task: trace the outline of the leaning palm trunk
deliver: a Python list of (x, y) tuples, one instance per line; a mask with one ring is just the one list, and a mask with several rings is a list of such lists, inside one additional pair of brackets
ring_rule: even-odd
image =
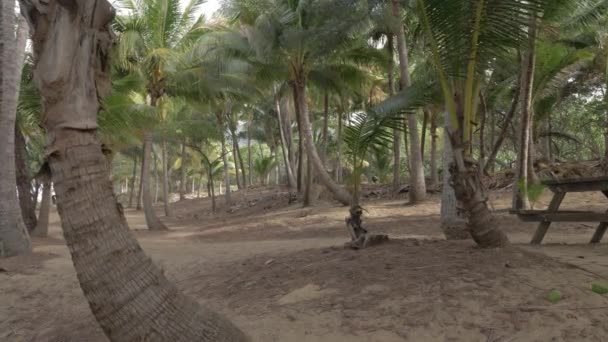
[[(417, 115), (411, 114), (407, 116), (407, 127), (409, 127), (409, 148), (410, 182), (410, 188), (409, 192), (410, 202), (414, 203), (422, 201), (426, 198), (426, 185), (424, 175), (424, 171), (422, 158), (420, 138), (417, 126)], [(408, 52), (403, 25), (399, 24), (399, 27), (395, 31), (397, 39), (397, 45), (399, 58), (400, 82), (400, 89), (402, 90), (411, 85), (409, 70)], [(400, 18), (400, 8), (397, 0), (391, 0), (393, 14), (396, 18)], [(406, 152), (408, 148), (407, 140), (406, 139)], [(407, 136), (403, 137), (407, 139)]]
[(247, 341), (246, 337), (231, 323), (219, 315), (200, 307), (196, 302), (182, 294), (164, 275), (162, 271), (144, 253), (129, 229), (125, 217), (117, 203), (109, 178), (109, 169), (96, 132), (96, 117), (99, 110), (99, 97), (109, 91), (109, 63), (107, 59), (113, 35), (109, 27), (115, 13), (109, 2), (102, 0), (83, 0), (70, 6), (70, 1), (51, 0), (47, 6), (23, 0), (21, 5), (25, 12), (30, 14), (30, 24), (35, 30), (34, 50), (36, 61), (36, 73), (45, 112), (45, 127), (50, 139), (48, 160), (57, 196), (57, 204), (65, 239), (82, 289), (95, 317), (110, 341)]
[(149, 230), (166, 230), (167, 228), (158, 218), (155, 212), (150, 191), (150, 183), (149, 185), (150, 177), (150, 157), (152, 153), (152, 146), (153, 142), (152, 137), (152, 133), (147, 130), (144, 134), (144, 152), (142, 168), (142, 190), (143, 204), (146, 222)]
[(15, 36), (15, 2), (10, 0), (3, 0), (0, 6), (0, 38), (2, 42), (0, 46), (0, 158), (4, 164), (0, 168), (0, 257), (24, 254), (31, 251), (31, 242), (22, 217), (16, 191), (15, 149), (14, 145), (16, 113), (20, 84), (21, 67), (23, 62), (23, 55), (25, 47), (25, 23), (21, 19)]
[(48, 234), (48, 230), (49, 220), (52, 198), (51, 184), (50, 179), (43, 179), (43, 186), (41, 203), (36, 227), (32, 233), (32, 236), (41, 237), (46, 237)]
[(17, 185), (19, 196), (19, 201), (23, 219), (26, 227), (30, 233), (35, 229), (37, 223), (36, 214), (36, 210), (37, 198), (32, 197), (31, 188), (31, 178), (27, 164), (27, 154), (25, 138), (17, 124), (15, 127), (15, 157), (16, 171)]
[(320, 182), (333, 194), (336, 200), (345, 205), (350, 205), (353, 197), (344, 189), (335, 183), (333, 181), (324, 166), (319, 156), (313, 140), (312, 130), (309, 118), (309, 113), (306, 95), (306, 82), (303, 77), (299, 77), (294, 83), (296, 99), (296, 105), (299, 109), (299, 124), (306, 147), (306, 151)]

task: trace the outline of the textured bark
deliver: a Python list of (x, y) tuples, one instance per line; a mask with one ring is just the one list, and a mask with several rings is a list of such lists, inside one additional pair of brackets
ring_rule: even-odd
[(312, 206), (314, 203), (313, 184), (314, 186), (314, 174), (313, 163), (311, 162), (311, 158), (307, 156), (306, 161), (307, 168), (306, 172), (306, 176), (305, 189), (303, 201), (303, 206), (306, 207)]
[(128, 208), (133, 208), (133, 205), (134, 195), (136, 191), (136, 182), (137, 168), (137, 164), (138, 160), (136, 156), (133, 159), (133, 169), (132, 176), (130, 182), (130, 186), (131, 190), (129, 196)]
[(222, 156), (224, 175), (224, 182), (226, 186), (225, 197), (225, 205), (230, 206), (232, 202), (231, 199), (231, 191), (230, 187), (231, 181), (229, 172), (229, 168), (227, 154), (228, 152), (226, 147), (224, 130), (223, 129), (223, 125), (220, 120), (220, 125), (222, 131), (221, 134), (221, 146)]
[(479, 139), (479, 152), (480, 160), (482, 164), (485, 159), (486, 150), (485, 145), (486, 147), (485, 140), (485, 132), (487, 116), (487, 106), (485, 96), (480, 92), (479, 96), (480, 100), (481, 116), (480, 120)]
[(108, 57), (112, 36), (109, 26), (115, 12), (106, 0), (81, 0), (77, 6), (65, 7), (69, 2), (52, 0), (46, 5), (38, 1), (35, 7), (24, 0), (21, 4), (31, 16), (31, 24), (35, 29), (34, 48), (36, 63), (35, 71), (39, 84), (45, 116), (45, 126), (48, 136), (49, 163), (57, 197), (57, 204), (66, 243), (69, 248), (79, 282), (93, 314), (111, 342), (144, 341), (246, 341), (244, 334), (223, 317), (201, 307), (194, 301), (181, 293), (147, 257), (128, 228), (126, 220), (112, 190), (108, 166), (96, 133), (96, 120), (101, 96), (107, 94), (109, 86), (109, 68)]
[(522, 95), (520, 126), (518, 146), (518, 157), (517, 164), (516, 183), (513, 187), (513, 209), (528, 209), (530, 206), (527, 194), (529, 169), (532, 165), (529, 162), (529, 158), (531, 138), (532, 108), (532, 100), (534, 77), (535, 59), (536, 27), (535, 18), (531, 21), (528, 42), (528, 47), (524, 54), (522, 69), (523, 74), (521, 91)]
[(25, 138), (17, 125), (15, 125), (15, 156), (17, 187), (19, 195), (19, 203), (24, 223), (29, 232), (32, 232), (36, 227), (37, 222), (36, 213), (36, 209), (37, 199), (32, 198), (31, 186), (32, 188), (32, 181), (27, 163), (28, 155), (27, 157), (26, 143)]
[(187, 178), (186, 171), (186, 148), (185, 144), (182, 144), (181, 149), (181, 158), (180, 177), (179, 198), (180, 202), (186, 199), (185, 197), (186, 189)]
[(437, 131), (437, 114), (432, 112), (430, 114), (430, 127), (431, 143), (430, 160), (431, 184), (436, 185), (439, 183), (439, 179), (437, 163), (437, 143), (438, 138)]
[(41, 237), (46, 237), (48, 234), (48, 229), (50, 212), (51, 206), (52, 188), (51, 184), (50, 179), (46, 179), (48, 180), (43, 181), (43, 186), (41, 202), (38, 219), (37, 220), (37, 225), (33, 232), (32, 231), (32, 236)]
[[(422, 201), (426, 198), (426, 187), (423, 164), (420, 146), (420, 138), (417, 126), (417, 116), (413, 114), (407, 115), (407, 124), (409, 131), (410, 189), (409, 194), (410, 202), (414, 203)], [(402, 90), (411, 85), (411, 81), (409, 71), (408, 50), (406, 44), (404, 27), (400, 24), (396, 30), (397, 46), (399, 58), (400, 82), (400, 89)], [(396, 21), (401, 23), (400, 16), (400, 9), (398, 0), (391, 0), (392, 9), (394, 17), (399, 20)]]
[(167, 144), (165, 139), (163, 138), (161, 146), (163, 179), (162, 189), (163, 191), (163, 199), (165, 215), (168, 217), (172, 215), (170, 204), (169, 184), (168, 165), (168, 161)]
[(301, 116), (302, 116), (298, 98), (297, 87), (294, 83), (292, 87), (293, 91), (293, 97), (295, 109), (296, 118), (298, 126), (298, 140), (297, 163), (297, 188), (298, 192), (302, 193), (304, 186), (304, 140), (303, 136), (301, 123), (302, 121)]
[(423, 162), (424, 160), (425, 149), (426, 133), (430, 114), (429, 110), (425, 109), (423, 112), (423, 122), (422, 126), (421, 145), (421, 158)]
[(153, 141), (151, 132), (147, 131), (144, 134), (144, 152), (142, 170), (142, 189), (143, 205), (147, 227), (151, 230), (166, 230), (167, 228), (158, 218), (155, 211), (150, 192), (150, 186), (149, 182), (150, 180), (150, 157), (152, 153), (152, 147)]
[[(444, 130), (443, 171), (443, 187), (441, 199), (441, 207), (440, 212), (441, 216), (441, 228), (447, 240), (458, 240), (469, 239), (471, 236), (468, 230), (466, 218), (461, 211), (459, 211), (455, 192), (450, 182), (450, 178), (449, 165), (453, 162), (454, 157), (447, 130)], [(446, 122), (449, 122), (449, 116), (446, 114)]]
[(323, 125), (321, 143), (321, 160), (327, 169), (327, 153), (328, 133), (329, 135), (328, 128), (329, 106), (329, 94), (327, 90), (325, 90), (324, 99)]
[(352, 197), (347, 191), (335, 183), (333, 181), (324, 166), (317, 152), (313, 139), (312, 128), (310, 123), (309, 114), (306, 91), (306, 85), (304, 77), (301, 74), (294, 82), (296, 98), (296, 105), (299, 109), (300, 113), (299, 124), (306, 147), (307, 155), (314, 167), (315, 173), (319, 180), (334, 196), (336, 200), (345, 205), (351, 205)]
[[(278, 97), (279, 96), (275, 96), (275, 105), (276, 109), (279, 128), (282, 154), (285, 164), (285, 169), (287, 177), (289, 189), (293, 191), (297, 189), (296, 179), (295, 179), (289, 158), (287, 148), (288, 148), (284, 133), (283, 120), (282, 121), (283, 114), (281, 110), (280, 101)], [(251, 160), (249, 160), (250, 168), (251, 171)]]
[(15, 186), (17, 181), (15, 166), (15, 129), (17, 105), (20, 88), (20, 78), (25, 47), (25, 35), (26, 25), (20, 15), (16, 32), (15, 2), (11, 0), (3, 0), (0, 5), (0, 154), (0, 159), (3, 163), (0, 172), (0, 257), (11, 256), (29, 253), (31, 249), (31, 244), (27, 229), (24, 223)]

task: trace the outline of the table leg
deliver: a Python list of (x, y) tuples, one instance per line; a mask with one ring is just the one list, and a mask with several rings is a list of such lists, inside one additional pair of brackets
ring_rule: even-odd
[[(544, 221), (539, 224), (532, 240), (531, 239), (531, 244), (540, 244), (542, 241), (548, 229), (551, 224), (551, 221)], [(565, 196), (566, 192), (556, 192), (550, 203), (548, 208), (548, 212), (556, 212), (561, 204)]]
[(598, 226), (590, 242), (591, 243), (600, 243), (605, 233), (608, 228), (608, 222), (601, 222)]

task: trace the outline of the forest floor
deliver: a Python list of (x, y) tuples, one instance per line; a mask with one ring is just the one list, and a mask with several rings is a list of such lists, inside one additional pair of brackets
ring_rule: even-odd
[[(424, 203), (408, 207), (405, 198), (368, 199), (363, 205), (367, 209), (363, 223), (373, 232), (388, 233), (392, 239), (389, 243), (358, 251), (341, 248), (347, 237), (344, 221), (346, 209), (330, 201), (320, 200), (314, 208), (301, 208), (301, 204), (288, 205), (288, 195), (280, 190), (256, 189), (232, 194), (236, 204), (230, 208), (221, 207), (218, 214), (211, 214), (209, 199), (193, 199), (173, 204), (174, 218), (162, 218), (171, 230), (165, 233), (146, 232), (142, 211), (126, 210), (128, 221), (145, 250), (179, 288), (205, 305), (228, 316), (257, 341), (304, 342), (480, 341), (484, 342), (531, 341), (608, 341), (608, 295), (602, 296), (591, 291), (591, 283), (608, 284), (608, 244), (587, 245), (595, 227), (591, 224), (556, 224), (551, 227), (542, 246), (534, 247), (527, 245), (536, 226), (504, 213), (498, 213), (498, 223), (515, 244), (505, 249), (477, 249), (471, 241), (449, 242), (444, 240), (439, 225), (439, 195), (433, 195)], [(50, 238), (34, 239), (35, 253), (29, 256), (0, 260), (0, 342), (41, 341), (66, 342), (107, 341), (95, 321), (81, 292), (60, 229), (57, 215), (53, 213)], [(573, 194), (566, 197), (563, 207), (606, 210), (608, 203), (601, 195)], [(491, 204), (496, 209), (506, 209), (510, 203), (510, 191), (491, 192)], [(558, 289), (564, 297), (553, 305), (545, 298), (552, 289)], [(550, 198), (546, 193), (536, 207), (546, 205)]]

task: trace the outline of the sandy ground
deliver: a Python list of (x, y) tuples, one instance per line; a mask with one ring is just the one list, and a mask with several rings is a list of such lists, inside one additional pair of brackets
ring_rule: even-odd
[[(208, 199), (195, 199), (173, 204), (174, 218), (163, 218), (172, 231), (166, 233), (151, 233), (145, 230), (143, 213), (130, 210), (125, 213), (143, 248), (178, 286), (201, 303), (227, 315), (257, 341), (336, 341), (468, 341), (608, 341), (608, 298), (590, 291), (591, 283), (608, 284), (608, 244), (587, 245), (595, 226), (591, 224), (556, 224), (549, 230), (543, 246), (533, 247), (527, 244), (535, 228), (535, 223), (524, 223), (505, 213), (498, 214), (498, 222), (515, 244), (505, 249), (479, 250), (470, 242), (446, 242), (439, 229), (439, 199), (436, 194), (423, 204), (407, 207), (403, 198), (367, 201), (365, 223), (371, 231), (388, 233), (392, 240), (387, 244), (361, 251), (346, 250), (341, 247), (347, 236), (344, 224), (345, 208), (328, 201), (320, 201), (314, 208), (301, 208), (299, 204), (288, 205), (286, 192), (259, 189), (235, 194), (236, 205), (212, 215)], [(107, 341), (96, 324), (81, 293), (59, 226), (58, 217), (54, 214), (49, 238), (35, 239), (35, 254), (0, 261), (0, 341)], [(608, 202), (603, 195), (568, 195), (562, 207), (606, 210)], [(493, 192), (490, 199), (496, 210), (508, 208), (511, 192)], [(544, 298), (554, 288), (564, 295), (560, 302), (552, 304)], [(550, 198), (545, 194), (535, 206), (544, 207)]]

